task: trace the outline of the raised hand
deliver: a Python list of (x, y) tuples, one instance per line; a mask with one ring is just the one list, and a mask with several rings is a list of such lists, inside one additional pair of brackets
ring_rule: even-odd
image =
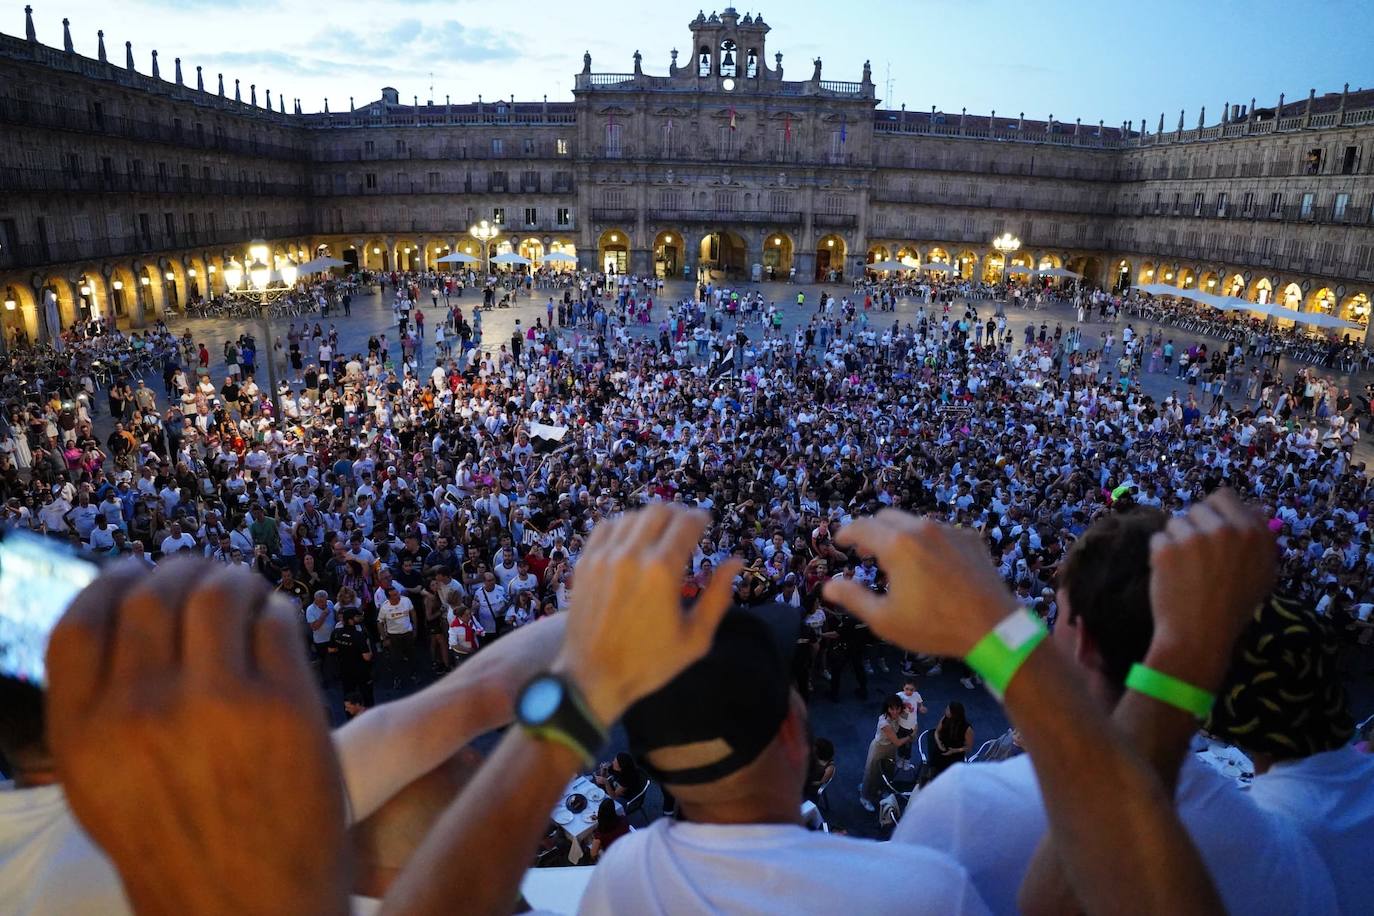
[(824, 585), (823, 597), (844, 606), (868, 622), (877, 635), (909, 651), (956, 657), (965, 656), (976, 642), (1016, 608), (1016, 602), (998, 574), (979, 535), (970, 529), (962, 529), (886, 508), (874, 516), (859, 519), (842, 528), (835, 536), (835, 543), (875, 556), (888, 578), (888, 593), (880, 595), (852, 580), (833, 579)]
[(1164, 652), (1187, 666), (1186, 679), (1204, 689), (1215, 690), (1224, 678), (1233, 644), (1273, 587), (1277, 554), (1275, 537), (1259, 513), (1243, 504), (1231, 490), (1218, 490), (1204, 501), (1194, 505), (1183, 515), (1174, 517), (1152, 538), (1150, 592), (1155, 631), (1151, 653)]
[(574, 589), (563, 646), (553, 669), (569, 673), (602, 723), (613, 722), (635, 701), (659, 688), (707, 652), (719, 622), (730, 605), (732, 580), (742, 566), (735, 558), (722, 563), (693, 604), (684, 610), (680, 591), (683, 572), (709, 520), (706, 512), (663, 503), (656, 503), (596, 525), (576, 568), (577, 585)]
[(116, 864), (135, 910), (148, 913), (345, 912), (347, 883), (342, 786), (319, 697), (303, 655), (298, 618), (271, 596), (264, 579), (246, 570), (179, 558), (150, 574), (132, 564), (110, 570), (80, 594), (54, 632), (49, 646), (49, 736), (63, 786), (80, 823)]

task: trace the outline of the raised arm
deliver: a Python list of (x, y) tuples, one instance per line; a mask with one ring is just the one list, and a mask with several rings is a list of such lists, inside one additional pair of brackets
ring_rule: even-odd
[[(1205, 693), (1215, 694), (1225, 677), (1233, 644), (1274, 583), (1275, 539), (1260, 516), (1246, 507), (1229, 491), (1220, 491), (1172, 521), (1151, 540), (1150, 594), (1155, 633), (1142, 666), (1189, 684)], [(1198, 715), (1129, 688), (1114, 711), (1111, 723), (1154, 772), (1169, 797), (1173, 797), (1180, 766), (1198, 726)], [(1071, 913), (1081, 907), (1064, 877), (1053, 836), (1048, 836), (1039, 843), (1018, 897), (1023, 913)]]
[[(679, 594), (680, 577), (707, 523), (706, 513), (657, 503), (596, 526), (577, 571), (599, 586), (575, 590), (563, 646), (548, 670), (571, 686), (589, 717), (604, 730), (635, 701), (657, 689), (704, 654), (729, 603), (731, 582), (739, 563), (724, 563), (692, 607), (684, 612)], [(461, 899), (464, 913), (510, 913), (518, 898), (518, 886), (556, 802), (570, 778), (590, 762), (583, 753), (557, 739), (516, 727), (505, 735), (492, 757), (440, 819), (393, 886), (384, 903), (385, 913), (452, 913), (454, 899)], [(472, 873), (483, 876), (478, 883), (467, 879)], [(453, 862), (465, 863), (461, 871), (451, 867)]]
[[(1222, 910), (1216, 890), (1159, 780), (1112, 729), (1067, 661), (1041, 643), (1024, 655), (1005, 686), (1004, 703), (1022, 733), (1043, 794), (1048, 820), (1072, 889), (1089, 912), (1211, 914)], [(908, 650), (964, 658), (1000, 625), (1003, 645), (1033, 646), (1034, 627), (999, 578), (979, 535), (886, 509), (875, 517), (858, 520), (841, 531), (836, 541), (877, 556), (891, 583), (887, 595), (877, 595), (857, 584), (834, 579), (826, 585), (826, 598), (848, 607), (869, 622), (876, 634)]]

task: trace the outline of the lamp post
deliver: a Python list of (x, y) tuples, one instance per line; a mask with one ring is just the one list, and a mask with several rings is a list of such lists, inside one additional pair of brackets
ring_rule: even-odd
[(486, 282), (486, 277), (489, 273), (489, 247), (491, 242), (500, 235), (500, 228), (484, 219), (477, 224), (471, 227), (469, 231), (471, 235), (482, 243), (483, 256), (484, 286)]
[(256, 304), (266, 355), (267, 381), (275, 419), (281, 415), (275, 357), (275, 346), (270, 317), (270, 305), (293, 290), (297, 277), (297, 266), (287, 259), (277, 267), (273, 268), (271, 251), (265, 242), (256, 238), (248, 246), (244, 265), (231, 258), (224, 268), (223, 275), (227, 295)]
[[(1010, 288), (1010, 276), (1009, 271), (1011, 255), (1021, 248), (1021, 240), (1008, 232), (1004, 232), (1001, 236), (993, 239), (992, 246), (1003, 256), (1003, 282), (1008, 290), (1008, 299)], [(1003, 307), (1005, 300), (1000, 300), (996, 314), (1000, 316), (1004, 314)]]

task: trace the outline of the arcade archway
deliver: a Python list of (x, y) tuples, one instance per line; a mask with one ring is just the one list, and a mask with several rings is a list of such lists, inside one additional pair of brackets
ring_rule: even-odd
[(1131, 286), (1132, 263), (1129, 259), (1120, 259), (1114, 266), (1111, 279), (1111, 287), (1114, 292), (1123, 292)]
[(816, 280), (824, 282), (837, 282), (844, 279), (844, 270), (847, 254), (847, 246), (842, 237), (832, 234), (820, 239), (817, 244), (815, 256), (816, 264)]
[(605, 273), (623, 274), (628, 270), (629, 234), (621, 229), (608, 229), (601, 233), (598, 242), (598, 265)]
[(1335, 293), (1328, 287), (1323, 287), (1313, 291), (1308, 297), (1305, 307), (1305, 311), (1331, 314), (1335, 312), (1337, 303)]
[(653, 268), (656, 277), (670, 279), (681, 275), (685, 262), (685, 239), (682, 233), (675, 230), (664, 230), (656, 234), (653, 247)]
[(966, 249), (959, 254), (954, 265), (957, 278), (969, 281), (973, 278), (979, 262), (979, 257), (974, 251)]
[(1227, 296), (1241, 298), (1245, 290), (1245, 281), (1243, 275), (1236, 272), (1224, 281), (1222, 294)]
[(763, 253), (764, 274), (766, 279), (787, 279), (791, 274), (794, 263), (794, 242), (788, 234), (781, 232), (776, 232), (768, 235), (764, 240)]
[(698, 252), (700, 266), (706, 269), (723, 273), (727, 277), (744, 278), (748, 265), (748, 251), (746, 241), (736, 233), (726, 230), (720, 230), (706, 235), (700, 240)]
[(1155, 282), (1156, 267), (1153, 261), (1146, 261), (1141, 264), (1137, 278), (1136, 285), (1143, 285)]
[(1345, 301), (1341, 303), (1339, 317), (1348, 320), (1358, 322), (1367, 326), (1370, 318), (1371, 306), (1371, 300), (1369, 295), (1365, 293), (1357, 293), (1347, 297)]

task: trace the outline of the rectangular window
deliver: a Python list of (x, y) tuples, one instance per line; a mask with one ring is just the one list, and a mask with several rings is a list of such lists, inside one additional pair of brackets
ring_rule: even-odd
[(524, 155), (529, 156), (535, 155), (535, 140), (532, 138), (525, 138), (523, 141), (523, 145)]
[(561, 137), (556, 139), (556, 153), (560, 156), (565, 156), (569, 154), (569, 143), (567, 139)]
[(674, 189), (661, 190), (658, 195), (658, 206), (661, 211), (673, 211), (681, 208), (681, 192)]
[(1335, 198), (1332, 214), (1332, 219), (1338, 221), (1344, 219), (1347, 211), (1350, 195), (1347, 193), (1338, 193)]
[(503, 138), (493, 138), (491, 142), (491, 147), (492, 155), (496, 157), (500, 157), (504, 155)]
[(406, 152), (406, 143), (404, 139), (398, 138), (395, 141), (395, 153), (398, 155), (404, 155)]
[(1322, 169), (1323, 151), (1321, 148), (1312, 148), (1307, 153), (1305, 157), (1305, 165), (1304, 169), (1305, 173), (1311, 175), (1320, 174)]
[(74, 152), (67, 155), (67, 167), (68, 175), (73, 178), (79, 177), (81, 173), (81, 163), (80, 156)]
[(1310, 218), (1312, 215), (1315, 195), (1311, 192), (1307, 192), (1302, 195), (1299, 214), (1300, 218)]
[(1193, 199), (1193, 216), (1201, 216), (1205, 201), (1205, 192), (1195, 192)]
[(541, 184), (540, 173), (534, 170), (524, 170), (521, 176), (521, 188), (522, 192), (533, 193), (539, 193)]
[(195, 213), (188, 213), (184, 216), (187, 239), (190, 244), (195, 244), (197, 241), (197, 222)]
[(493, 222), (498, 225), (505, 225), (505, 207), (497, 207), (493, 209)]
[(1346, 146), (1342, 158), (1342, 166), (1341, 170), (1342, 174), (1349, 175), (1354, 174), (1358, 171), (1359, 151), (1357, 146)]
[(493, 192), (503, 192), (507, 191), (507, 173), (504, 171), (492, 171), (489, 176), (489, 189)]
[(622, 125), (615, 123), (608, 123), (606, 127), (606, 156), (616, 158), (621, 157), (622, 151)]
[(377, 177), (376, 173), (369, 173), (371, 172), (365, 174), (365, 187), (370, 190), (375, 190), (377, 187)]
[(375, 141), (369, 139), (364, 142), (364, 154), (370, 156), (375, 155)]
[(1245, 192), (1243, 199), (1242, 213), (1247, 216), (1253, 212), (1254, 204), (1254, 192)]
[(432, 171), (427, 174), (427, 186), (429, 191), (434, 192), (440, 190), (440, 172)]
[(1269, 211), (1271, 216), (1277, 216), (1282, 213), (1283, 201), (1283, 193), (1276, 192), (1271, 194)]
[(571, 224), (571, 213), (570, 208), (564, 207), (558, 207), (556, 213), (558, 226), (567, 226)]
[(176, 243), (176, 234), (175, 217), (173, 213), (169, 212), (164, 214), (164, 230), (166, 239), (174, 244)]
[(524, 225), (527, 227), (533, 227), (538, 225), (538, 216), (536, 208), (528, 207), (524, 209)]
[(1219, 217), (1225, 217), (1227, 213), (1228, 194), (1224, 192), (1220, 192), (1217, 197), (1216, 215)]
[(112, 183), (114, 179), (114, 174), (112, 161), (111, 157), (106, 156), (101, 159), (102, 174), (106, 183)]
[(1175, 192), (1173, 201), (1172, 210), (1174, 214), (1179, 214), (1181, 207), (1181, 202), (1182, 196), (1181, 192)]

